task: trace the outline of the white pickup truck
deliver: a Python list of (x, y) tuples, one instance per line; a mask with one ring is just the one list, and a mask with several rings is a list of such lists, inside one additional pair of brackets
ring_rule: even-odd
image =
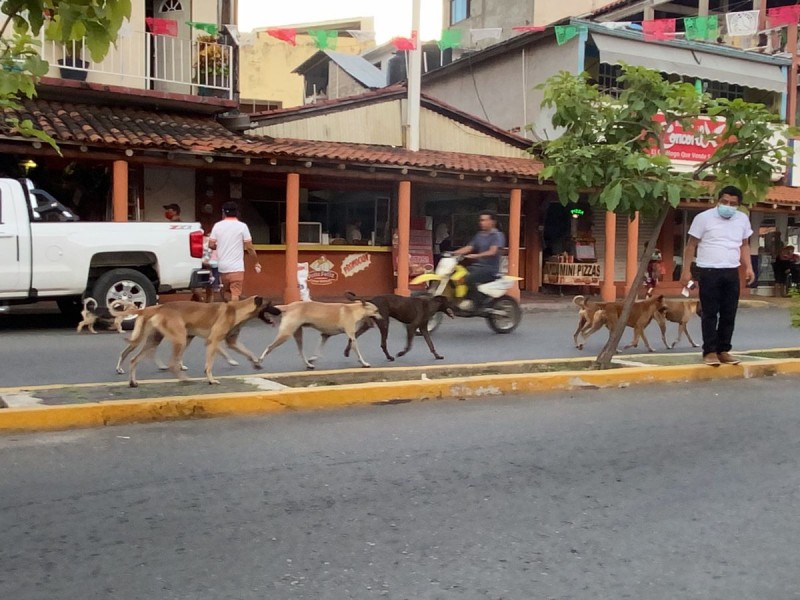
[(78, 218), (46, 192), (36, 189), (29, 180), (0, 179), (0, 307), (16, 304), (28, 304), (43, 300), (56, 300), (62, 312), (74, 314), (84, 296), (96, 298), (101, 312), (115, 299), (127, 300), (141, 307), (157, 303), (157, 294), (208, 286), (211, 272), (202, 268), (203, 232), (199, 223), (179, 223), (77, 222)]

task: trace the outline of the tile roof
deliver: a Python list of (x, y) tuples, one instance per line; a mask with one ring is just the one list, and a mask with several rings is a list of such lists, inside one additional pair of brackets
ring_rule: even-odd
[(800, 188), (796, 187), (782, 186), (779, 185), (770, 187), (766, 197), (762, 204), (771, 202), (776, 204), (791, 205), (800, 205)]
[[(431, 170), (443, 170), (490, 175), (497, 174), (533, 178), (542, 170), (542, 164), (534, 159), (493, 157), (472, 154), (421, 150), (414, 152), (401, 148), (386, 146), (246, 136), (232, 132), (210, 117), (192, 116), (112, 106), (100, 106), (34, 99), (22, 101), (22, 110), (11, 113), (22, 120), (27, 118), (61, 144), (78, 144), (105, 149), (160, 150), (166, 152), (186, 152), (200, 154), (222, 154), (295, 160), (311, 160), (363, 165), (403, 167)], [(20, 141), (4, 123), (0, 123), (0, 136)]]

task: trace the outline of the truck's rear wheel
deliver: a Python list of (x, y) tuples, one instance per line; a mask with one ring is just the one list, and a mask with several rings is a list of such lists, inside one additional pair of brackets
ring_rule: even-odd
[[(111, 302), (118, 300), (129, 302), (140, 308), (155, 304), (157, 299), (156, 291), (151, 281), (142, 273), (133, 269), (119, 268), (107, 272), (100, 276), (94, 284), (92, 296), (98, 301), (98, 309), (106, 309)], [(123, 328), (129, 330), (133, 328), (134, 318), (123, 320)]]

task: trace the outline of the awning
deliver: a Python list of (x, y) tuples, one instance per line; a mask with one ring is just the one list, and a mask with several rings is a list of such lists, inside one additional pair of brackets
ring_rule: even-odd
[(601, 62), (609, 64), (626, 63), (632, 65), (648, 67), (665, 73), (682, 75), (706, 80), (732, 83), (747, 87), (781, 93), (785, 92), (787, 88), (786, 78), (780, 66), (737, 57), (720, 55), (687, 48), (672, 47), (667, 45), (592, 33), (593, 40), (599, 50)]

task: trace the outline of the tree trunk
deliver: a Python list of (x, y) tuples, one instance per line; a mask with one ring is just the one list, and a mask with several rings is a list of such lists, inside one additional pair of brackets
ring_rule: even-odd
[(648, 240), (633, 283), (624, 300), (623, 308), (615, 329), (611, 331), (608, 341), (596, 358), (593, 368), (604, 370), (610, 368), (612, 359), (618, 351), (619, 344), (622, 338), (639, 289), (639, 284), (643, 279), (649, 261), (656, 246), (664, 223), (669, 212), (670, 206), (667, 202), (664, 202), (649, 240)]

